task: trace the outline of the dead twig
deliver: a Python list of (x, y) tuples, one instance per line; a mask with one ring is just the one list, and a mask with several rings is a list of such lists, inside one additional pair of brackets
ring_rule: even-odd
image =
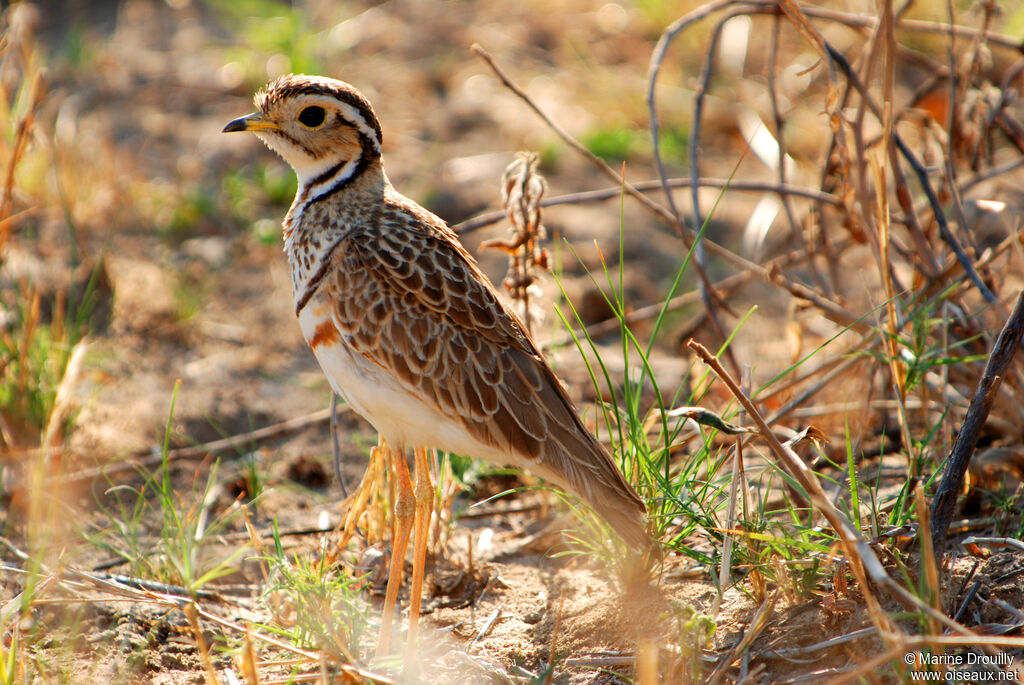
[(784, 659), (788, 661), (800, 661), (799, 657), (806, 657), (816, 652), (833, 648), (840, 645), (870, 637), (876, 634), (875, 627), (867, 627), (808, 645), (796, 647), (785, 647), (758, 652), (758, 656)]
[(941, 562), (948, 529), (954, 511), (957, 498), (962, 489), (965, 476), (978, 439), (983, 428), (1000, 384), (1024, 337), (1024, 291), (1018, 295), (1015, 306), (998, 336), (946, 464), (945, 472), (934, 497), (931, 508), (931, 523), (933, 543), (938, 558)]
[(485, 622), (484, 626), (479, 631), (470, 644), (475, 644), (486, 636), (493, 628), (501, 617), (502, 613), (502, 609), (500, 608), (495, 609)]

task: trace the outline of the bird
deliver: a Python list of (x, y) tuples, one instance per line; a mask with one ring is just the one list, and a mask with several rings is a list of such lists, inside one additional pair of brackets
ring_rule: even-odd
[[(369, 101), (352, 85), (329, 77), (290, 74), (276, 79), (254, 94), (255, 112), (228, 122), (223, 132), (252, 132), (294, 169), (298, 180), (296, 196), (283, 221), (284, 248), (290, 268), (296, 314), (303, 335), (334, 391), (378, 431), (381, 448), (397, 476), (392, 554), (377, 655), (386, 655), (410, 531), (416, 529), (407, 646), (415, 645), (427, 544), (426, 533), (433, 503), (427, 450), (436, 449), (526, 469), (579, 497), (604, 518), (628, 546), (642, 552), (650, 549), (645, 504), (621, 473), (608, 451), (590, 431), (519, 317), (503, 299), (446, 222), (393, 188), (383, 167), (381, 126)], [(411, 479), (405, 449), (412, 447), (416, 480)]]

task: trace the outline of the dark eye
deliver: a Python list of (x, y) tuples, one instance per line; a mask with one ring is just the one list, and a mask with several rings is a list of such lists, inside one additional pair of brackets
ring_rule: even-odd
[(305, 108), (298, 114), (298, 121), (303, 125), (309, 128), (314, 128), (318, 127), (324, 123), (326, 115), (325, 111), (322, 107), (313, 105)]

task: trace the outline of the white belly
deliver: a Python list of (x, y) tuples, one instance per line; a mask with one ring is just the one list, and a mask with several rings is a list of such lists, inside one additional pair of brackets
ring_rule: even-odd
[(406, 389), (384, 369), (349, 348), (343, 341), (313, 346), (317, 328), (328, 317), (313, 302), (299, 314), (300, 326), (331, 386), (355, 411), (372, 424), (385, 440), (394, 447), (423, 446), (488, 460), (500, 464), (513, 464), (518, 461), (514, 456), (474, 439), (459, 420), (445, 415), (430, 402)]

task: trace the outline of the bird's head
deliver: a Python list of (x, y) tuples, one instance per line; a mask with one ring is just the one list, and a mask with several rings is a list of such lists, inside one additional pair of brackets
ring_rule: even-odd
[(293, 167), (299, 179), (300, 187), (318, 185), (329, 180), (337, 180), (339, 175), (351, 177), (381, 156), (381, 128), (371, 105), (361, 93), (348, 83), (324, 77), (303, 75), (288, 75), (279, 78), (257, 93), (253, 101), (258, 111), (229, 122), (223, 132), (245, 131), (252, 132)]

